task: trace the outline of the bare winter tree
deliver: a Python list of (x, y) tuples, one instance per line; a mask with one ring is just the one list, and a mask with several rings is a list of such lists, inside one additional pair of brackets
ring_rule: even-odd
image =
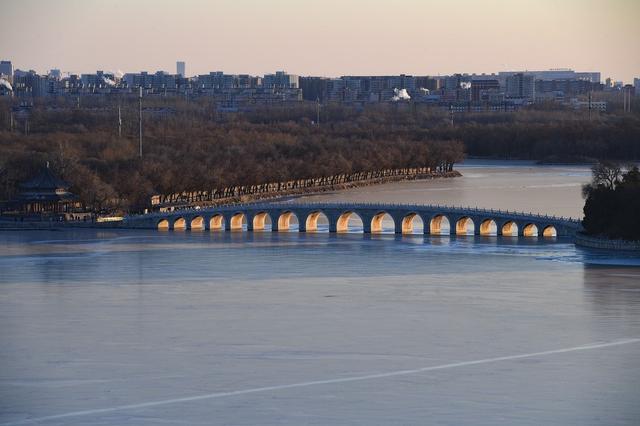
[(595, 186), (603, 186), (609, 189), (614, 189), (615, 185), (620, 181), (622, 174), (622, 168), (619, 163), (604, 161), (598, 163), (592, 167), (592, 184)]
[(586, 199), (593, 190), (603, 187), (612, 191), (618, 183), (620, 183), (623, 173), (621, 165), (618, 163), (607, 161), (601, 161), (591, 167), (592, 175), (592, 181), (588, 184), (582, 186), (582, 195)]

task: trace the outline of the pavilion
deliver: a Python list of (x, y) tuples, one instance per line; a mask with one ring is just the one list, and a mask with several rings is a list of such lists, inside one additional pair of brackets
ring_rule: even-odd
[(19, 191), (15, 199), (10, 202), (11, 210), (15, 213), (24, 216), (40, 216), (55, 217), (61, 220), (71, 220), (83, 215), (83, 207), (77, 196), (69, 191), (70, 184), (54, 175), (47, 162), (47, 167), (34, 177), (19, 185)]

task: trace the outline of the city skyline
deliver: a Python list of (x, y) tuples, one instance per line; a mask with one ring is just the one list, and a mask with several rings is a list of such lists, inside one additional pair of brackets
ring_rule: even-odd
[(389, 5), (381, 1), (323, 2), (319, 3), (278, 0), (269, 3), (246, 0), (209, 2), (189, 0), (180, 8), (162, 8), (162, 2), (139, 1), (132, 5), (121, 1), (104, 4), (63, 0), (51, 5), (32, 1), (10, 4), (2, 10), (5, 17), (0, 35), (9, 42), (0, 51), (1, 58), (11, 60), (17, 69), (33, 69), (40, 73), (56, 68), (73, 73), (89, 73), (97, 70), (131, 72), (158, 70), (174, 72), (176, 60), (185, 60), (189, 76), (217, 70), (258, 75), (283, 68), (293, 74), (322, 76), (411, 74), (416, 75), (443, 75), (457, 73), (494, 73), (510, 70), (542, 70), (554, 68), (567, 68), (602, 72), (602, 77), (631, 82), (640, 74), (640, 58), (632, 52), (631, 45), (640, 35), (634, 17), (640, 15), (640, 4), (629, 0), (599, 1), (568, 0), (559, 5), (548, 0), (486, 1), (481, 3), (464, 0), (449, 2), (402, 0)]
[[(580, 70), (570, 67), (562, 67), (543, 69), (508, 69), (490, 72), (480, 70), (472, 71), (454, 71), (448, 74), (414, 73), (402, 72), (383, 74), (370, 72), (358, 74), (323, 75), (316, 73), (303, 74), (291, 72), (285, 67), (278, 68), (261, 73), (235, 72), (228, 72), (224, 69), (210, 69), (200, 73), (189, 73), (184, 70), (188, 67), (187, 61), (176, 61), (173, 69), (169, 68), (157, 69), (146, 68), (138, 70), (114, 69), (105, 68), (101, 69), (95, 68), (87, 71), (77, 72), (65, 70), (64, 67), (50, 67), (40, 70), (21, 66), (12, 61), (11, 58), (0, 58), (3, 66), (11, 67), (12, 73), (0, 72), (3, 76), (7, 76), (17, 71), (22, 74), (36, 73), (36, 75), (53, 77), (57, 79), (68, 78), (74, 75), (78, 77), (97, 74), (111, 75), (119, 79), (129, 75), (137, 75), (142, 73), (155, 74), (159, 73), (170, 76), (177, 76), (189, 79), (194, 79), (211, 74), (222, 74), (232, 76), (253, 76), (260, 77), (275, 73), (281, 73), (304, 77), (330, 79), (338, 79), (348, 77), (380, 77), (397, 76), (443, 78), (454, 76), (477, 78), (495, 78), (516, 73), (530, 74), (528, 75), (575, 73), (580, 74), (581, 78), (591, 79), (596, 75), (600, 76), (600, 83), (608, 80), (612, 83), (620, 83), (624, 81), (606, 75), (596, 69), (590, 70)], [(633, 78), (623, 83), (633, 85), (633, 80), (638, 78)], [(556, 77), (561, 79), (566, 77)]]

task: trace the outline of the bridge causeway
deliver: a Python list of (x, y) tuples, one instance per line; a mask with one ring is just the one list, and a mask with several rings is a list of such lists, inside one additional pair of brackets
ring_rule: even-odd
[(363, 233), (383, 232), (383, 220), (392, 220), (395, 234), (412, 234), (416, 224), (421, 221), (425, 234), (522, 236), (529, 237), (545, 236), (572, 237), (582, 227), (577, 219), (500, 210), (434, 205), (370, 203), (295, 203), (275, 202), (270, 203), (254, 203), (202, 208), (194, 208), (129, 216), (125, 217), (122, 226), (126, 228), (172, 230), (199, 230), (256, 231), (265, 230), (270, 220), (272, 231), (288, 231), (296, 218), (299, 232), (316, 232), (321, 217), (328, 226), (329, 232), (349, 232), (351, 217), (361, 218)]

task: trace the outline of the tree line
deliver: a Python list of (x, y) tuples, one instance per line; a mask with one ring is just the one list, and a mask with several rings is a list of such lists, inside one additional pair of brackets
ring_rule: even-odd
[[(470, 113), (451, 116), (448, 111), (411, 104), (361, 106), (323, 105), (320, 110), (320, 126), (316, 122), (316, 103), (265, 107), (243, 112), (220, 113), (211, 100), (155, 97), (145, 98), (143, 118), (144, 152), (142, 161), (138, 157), (138, 125), (137, 98), (89, 97), (78, 99), (60, 98), (37, 102), (28, 112), (29, 130), (26, 134), (16, 114), (13, 131), (9, 124), (12, 104), (0, 102), (0, 200), (15, 195), (18, 183), (33, 175), (48, 161), (63, 178), (69, 181), (85, 203), (95, 209), (117, 208), (138, 210), (147, 206), (151, 195), (321, 177), (375, 170), (415, 167), (443, 168), (460, 161), (464, 155), (499, 158), (549, 161), (640, 160), (640, 118), (638, 114), (593, 114), (590, 120), (586, 112), (557, 108), (550, 110), (534, 109), (508, 113)], [(123, 125), (118, 127), (118, 108)]]
[(303, 193), (320, 189), (334, 189), (352, 184), (378, 182), (387, 182), (402, 179), (423, 179), (441, 177), (453, 177), (457, 175), (453, 170), (453, 163), (443, 164), (436, 169), (425, 167), (364, 171), (347, 174), (343, 174), (278, 182), (269, 182), (260, 184), (236, 186), (221, 188), (215, 188), (203, 191), (187, 191), (171, 194), (159, 194), (152, 197), (152, 206), (189, 205), (199, 205), (221, 201), (225, 203), (237, 201), (243, 201), (246, 196), (250, 199), (260, 199), (278, 196)]
[(279, 117), (262, 122), (240, 114), (219, 119), (209, 110), (204, 111), (192, 105), (176, 105), (168, 112), (144, 111), (144, 155), (138, 159), (137, 122), (131, 107), (124, 105), (123, 109), (126, 125), (120, 138), (116, 127), (117, 119), (113, 108), (59, 109), (34, 106), (31, 116), (30, 134), (0, 131), (0, 198), (9, 199), (15, 194), (19, 183), (34, 175), (48, 161), (55, 172), (72, 184), (72, 188), (91, 209), (98, 210), (115, 209), (137, 211), (148, 206), (152, 195), (204, 190), (356, 173), (364, 171), (413, 167), (429, 167), (433, 169), (448, 169), (463, 158), (463, 145), (456, 140), (434, 140), (423, 134), (396, 134), (388, 129), (354, 131), (351, 124), (338, 122), (317, 127), (308, 120), (286, 120)]

